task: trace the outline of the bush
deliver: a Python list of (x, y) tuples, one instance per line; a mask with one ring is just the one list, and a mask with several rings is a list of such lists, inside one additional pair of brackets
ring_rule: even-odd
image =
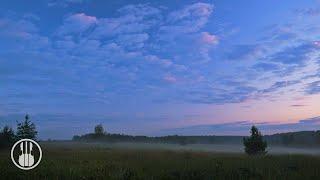
[(0, 133), (0, 148), (7, 148), (12, 146), (15, 140), (15, 136), (13, 130), (7, 126), (6, 125)]

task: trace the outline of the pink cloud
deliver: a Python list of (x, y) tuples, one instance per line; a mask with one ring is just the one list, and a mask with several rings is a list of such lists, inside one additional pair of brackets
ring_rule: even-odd
[(85, 15), (84, 13), (77, 13), (79, 14), (75, 14), (67, 18), (68, 20), (73, 21), (77, 21), (86, 25), (94, 23), (98, 22), (97, 21), (96, 17), (92, 16)]
[(313, 44), (315, 47), (320, 48), (320, 41), (314, 41)]
[(219, 41), (217, 36), (211, 34), (207, 32), (202, 32), (201, 35), (201, 41), (202, 43), (215, 45), (218, 44)]
[(177, 81), (177, 80), (174, 76), (170, 75), (165, 75), (167, 76), (164, 76), (163, 80), (169, 83), (176, 83)]

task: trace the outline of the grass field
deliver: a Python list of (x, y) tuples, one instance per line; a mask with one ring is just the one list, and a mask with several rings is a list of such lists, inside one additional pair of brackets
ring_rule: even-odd
[(114, 148), (110, 147), (81, 145), (81, 144), (69, 146), (64, 143), (60, 144), (48, 143), (42, 143), (43, 155), (43, 159), (39, 166), (35, 169), (30, 171), (24, 171), (20, 170), (14, 166), (9, 157), (9, 150), (4, 150), (0, 152), (0, 179), (145, 179), (149, 180), (156, 179), (179, 179), (183, 180), (192, 179), (270, 179), (305, 179), (320, 179), (320, 156), (288, 155), (269, 155), (262, 157), (248, 157), (247, 155), (234, 153), (225, 154), (221, 153), (188, 151), (182, 150), (176, 150), (134, 149)]

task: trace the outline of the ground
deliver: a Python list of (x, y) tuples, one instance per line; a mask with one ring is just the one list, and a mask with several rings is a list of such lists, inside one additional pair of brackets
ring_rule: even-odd
[(226, 153), (195, 151), (180, 149), (142, 148), (130, 148), (108, 145), (108, 146), (93, 144), (71, 143), (66, 142), (62, 143), (53, 142), (49, 143), (42, 142), (43, 158), (40, 164), (36, 169), (29, 171), (24, 171), (20, 170), (14, 166), (10, 159), (9, 149), (0, 151), (0, 179), (104, 179), (165, 179), (179, 179), (183, 180), (194, 179), (277, 179), (320, 179), (320, 156), (316, 155), (273, 155), (250, 157), (241, 153)]

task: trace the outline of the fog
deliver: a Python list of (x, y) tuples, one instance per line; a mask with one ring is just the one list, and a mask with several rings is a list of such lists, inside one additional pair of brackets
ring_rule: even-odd
[[(228, 153), (244, 153), (244, 148), (242, 145), (226, 144), (192, 144), (186, 145), (172, 144), (150, 143), (123, 143), (125, 142), (117, 143), (101, 143), (69, 142), (47, 142), (46, 145), (53, 146), (62, 146), (65, 148), (93, 147), (105, 148), (128, 149), (156, 150), (165, 150), (186, 151), (205, 152)], [(267, 148), (268, 154), (279, 155), (292, 154), (311, 155), (315, 155), (320, 156), (320, 148), (295, 147), (274, 146), (270, 146)]]
[[(138, 143), (118, 143), (110, 145), (109, 144), (110, 147), (121, 148), (144, 149), (154, 149), (173, 150), (177, 150), (198, 151), (208, 152), (229, 153), (244, 153), (244, 148), (242, 145), (222, 144), (194, 144), (182, 146), (177, 144), (158, 144)], [(316, 155), (320, 155), (320, 148), (302, 148), (288, 147), (274, 146), (270, 146), (267, 150), (269, 154), (299, 154)]]

